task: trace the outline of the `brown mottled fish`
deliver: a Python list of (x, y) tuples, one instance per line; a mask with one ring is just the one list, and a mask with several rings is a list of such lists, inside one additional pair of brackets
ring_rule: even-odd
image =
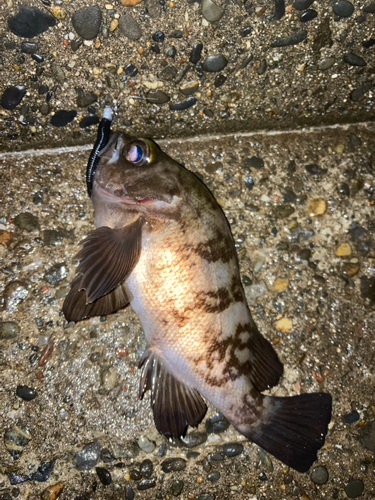
[(206, 406), (202, 396), (219, 409), (238, 431), (286, 464), (301, 472), (309, 469), (324, 441), (331, 415), (331, 396), (326, 393), (315, 393), (289, 397), (271, 397), (261, 393), (277, 384), (284, 369), (270, 343), (260, 334), (248, 308), (241, 283), (235, 247), (227, 220), (212, 194), (196, 176), (166, 155), (150, 140), (131, 137), (122, 133), (109, 131), (110, 117), (103, 138), (90, 161), (88, 172), (88, 188), (92, 195), (97, 229), (89, 233), (77, 258), (79, 265), (63, 308), (66, 318), (71, 322), (92, 316), (109, 314), (130, 304), (140, 317), (149, 346), (140, 361), (141, 370), (140, 395), (151, 390), (151, 404), (157, 429), (166, 436), (181, 436), (189, 425), (196, 426), (205, 415)]

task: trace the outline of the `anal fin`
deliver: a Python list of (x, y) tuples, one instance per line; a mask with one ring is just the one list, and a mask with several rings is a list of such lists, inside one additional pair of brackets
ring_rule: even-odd
[(207, 407), (199, 393), (176, 379), (166, 368), (161, 360), (152, 350), (148, 348), (143, 355), (139, 365), (142, 370), (140, 382), (140, 398), (142, 398), (146, 391), (151, 390), (151, 405), (154, 417), (155, 425), (159, 432), (167, 437), (177, 437), (183, 435), (186, 430), (187, 426), (197, 426), (204, 416), (206, 412)]

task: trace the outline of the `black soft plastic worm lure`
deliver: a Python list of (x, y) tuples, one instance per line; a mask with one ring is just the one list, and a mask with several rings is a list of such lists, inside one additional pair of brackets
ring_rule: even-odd
[(103, 117), (99, 124), (98, 131), (97, 139), (91, 152), (88, 162), (86, 174), (86, 181), (88, 194), (91, 199), (91, 192), (92, 194), (93, 179), (99, 160), (98, 154), (107, 144), (109, 140), (110, 132), (110, 128), (112, 120), (112, 110), (110, 107), (106, 107), (103, 113)]

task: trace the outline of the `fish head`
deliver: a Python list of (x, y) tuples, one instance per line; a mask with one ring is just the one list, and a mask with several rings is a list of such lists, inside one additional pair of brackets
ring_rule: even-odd
[(116, 131), (111, 133), (109, 141), (105, 148), (98, 155), (100, 159), (95, 178), (96, 187), (101, 189), (113, 196), (137, 203), (145, 203), (152, 200), (163, 201), (170, 204), (175, 196), (179, 194), (179, 187), (182, 167), (160, 150), (158, 146), (152, 140), (145, 138), (135, 138)]
[[(98, 155), (99, 161), (94, 178), (92, 199), (95, 209), (97, 224), (102, 225), (106, 224), (105, 219), (109, 218), (108, 212), (110, 211), (112, 216), (121, 212), (161, 212), (165, 214), (176, 212), (176, 208), (181, 202), (185, 192), (183, 188), (186, 184), (186, 175), (194, 176), (172, 159), (160, 150), (156, 143), (146, 138), (136, 138), (117, 131), (112, 131), (108, 142)], [(107, 216), (101, 216), (104, 211)]]

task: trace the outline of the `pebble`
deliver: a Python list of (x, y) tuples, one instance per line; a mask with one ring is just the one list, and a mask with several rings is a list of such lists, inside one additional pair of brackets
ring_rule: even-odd
[(99, 123), (99, 117), (95, 115), (88, 115), (84, 117), (83, 117), (79, 124), (80, 128), (85, 128), (90, 126), (95, 125)]
[(282, 204), (284, 205), (276, 206), (274, 209), (274, 216), (277, 220), (281, 220), (286, 218), (288, 217), (295, 212), (295, 208), (293, 206), (286, 204)]
[(204, 443), (207, 439), (207, 433), (203, 432), (195, 431), (193, 431), (188, 433), (184, 436), (180, 438), (182, 445), (190, 449), (198, 446)]
[(301, 22), (308, 22), (316, 18), (318, 14), (314, 9), (309, 9), (307, 10), (301, 14), (300, 19)]
[(120, 0), (122, 5), (127, 6), (133, 6), (138, 4), (143, 0)]
[(72, 51), (75, 52), (76, 52), (83, 43), (83, 38), (81, 37), (77, 37), (76, 39), (71, 41), (70, 46)]
[(168, 458), (161, 463), (161, 468), (164, 473), (174, 472), (184, 470), (186, 467), (186, 460), (185, 460), (181, 458)]
[(47, 93), (49, 89), (47, 85), (44, 84), (40, 86), (38, 90), (39, 95), (42, 95)]
[(244, 448), (242, 444), (233, 442), (231, 443), (225, 443), (223, 446), (223, 451), (226, 457), (233, 457), (241, 454), (242, 453)]
[(257, 72), (260, 75), (265, 73), (267, 69), (267, 61), (264, 59), (263, 58), (260, 62)]
[(280, 20), (285, 14), (285, 0), (275, 0), (275, 18), (276, 20)]
[(75, 460), (76, 468), (81, 471), (89, 470), (93, 468), (96, 464), (98, 460), (100, 451), (100, 445), (98, 441), (94, 441), (83, 446), (83, 448), (76, 453)]
[(353, 102), (357, 102), (368, 92), (369, 92), (372, 87), (372, 82), (368, 82), (355, 88), (350, 94), (350, 98)]
[(343, 256), (347, 256), (351, 255), (352, 251), (351, 246), (347, 243), (341, 243), (335, 250), (335, 255), (342, 257)]
[(75, 87), (75, 90), (77, 94), (77, 106), (80, 107), (85, 107), (89, 106), (97, 101), (97, 95), (93, 92), (88, 93), (84, 93), (83, 89), (80, 87)]
[(13, 311), (17, 306), (20, 303), (26, 298), (29, 292), (28, 292), (26, 283), (21, 281), (14, 281), (7, 284), (5, 288), (3, 293), (4, 303), (4, 308), (9, 312)]
[(71, 19), (74, 28), (78, 35), (82, 38), (86, 40), (91, 40), (97, 37), (99, 33), (102, 19), (102, 12), (98, 5), (93, 5), (86, 7), (84, 7), (74, 12)]
[(189, 60), (192, 64), (197, 64), (201, 57), (202, 50), (203, 48), (203, 44), (201, 43), (197, 43), (193, 45), (192, 50), (190, 55)]
[(312, 217), (321, 216), (325, 214), (327, 210), (327, 202), (322, 198), (313, 198), (315, 199), (310, 199), (307, 206), (307, 211), (309, 216)]
[(135, 496), (134, 490), (132, 488), (128, 483), (125, 488), (125, 499), (128, 500), (134, 500)]
[(43, 244), (46, 246), (52, 246), (61, 243), (64, 239), (68, 239), (73, 242), (74, 238), (74, 229), (67, 231), (69, 230), (59, 227), (55, 231), (54, 229), (50, 230), (43, 230)]
[(26, 401), (30, 401), (34, 399), (35, 399), (36, 395), (37, 395), (36, 390), (26, 385), (18, 385), (16, 391), (16, 395), (22, 399)]
[(52, 63), (51, 66), (51, 71), (55, 81), (61, 85), (65, 82), (66, 78), (64, 70), (58, 64), (54, 63)]
[(150, 89), (145, 95), (146, 101), (150, 103), (151, 104), (162, 104), (168, 102), (171, 98), (166, 94), (160, 90), (154, 89)]
[(277, 277), (272, 287), (272, 290), (278, 293), (287, 290), (289, 285), (289, 279), (287, 278)]
[(130, 63), (131, 64), (127, 64), (124, 68), (124, 71), (127, 76), (134, 77), (138, 74), (138, 70), (136, 66), (135, 65)]
[(142, 476), (142, 477), (146, 478), (150, 478), (152, 476), (153, 470), (153, 463), (148, 459), (144, 459), (140, 465), (140, 469), (139, 469)]
[(222, 86), (225, 82), (227, 79), (224, 75), (220, 74), (216, 76), (214, 82), (215, 87), (218, 88)]
[(375, 46), (375, 38), (371, 38), (362, 42), (362, 46), (367, 49), (367, 48), (371, 48), (374, 44)]
[(195, 80), (196, 81), (191, 81), (184, 84), (179, 87), (179, 89), (183, 94), (187, 96), (193, 94), (199, 87), (199, 81)]
[(362, 480), (358, 479), (352, 479), (346, 483), (345, 486), (345, 491), (346, 495), (350, 498), (356, 498), (362, 495), (362, 494), (364, 490), (364, 484)]
[(31, 58), (39, 64), (43, 62), (44, 62), (44, 57), (38, 54), (33, 54), (32, 53)]
[(155, 42), (160, 43), (162, 43), (163, 42), (165, 38), (165, 34), (161, 31), (156, 31), (152, 36), (152, 38)]
[(74, 110), (66, 111), (68, 110), (60, 110), (55, 113), (51, 118), (51, 124), (56, 127), (62, 127), (67, 125), (68, 124), (73, 121), (77, 114), (78, 113)]
[(177, 68), (174, 66), (167, 66), (161, 70), (157, 75), (158, 78), (165, 81), (173, 81), (177, 74)]
[(174, 102), (169, 105), (170, 110), (173, 111), (180, 111), (188, 109), (196, 104), (197, 100), (196, 96), (191, 96), (186, 99), (182, 101), (180, 101)]
[(155, 479), (142, 479), (137, 485), (137, 489), (141, 491), (147, 490), (155, 487), (156, 486), (156, 482)]
[(41, 494), (41, 500), (54, 500), (58, 498), (61, 494), (64, 489), (66, 483), (62, 482), (58, 482), (58, 483), (48, 486)]
[(312, 471), (310, 476), (312, 481), (316, 484), (321, 485), (325, 484), (328, 480), (329, 479), (329, 475), (327, 470), (326, 467), (322, 466), (316, 466)]
[(33, 438), (29, 432), (26, 427), (20, 427), (16, 425), (14, 427), (6, 431), (4, 435), (4, 442), (7, 449), (10, 454), (15, 460), (19, 458), (24, 448), (29, 442)]
[(350, 65), (355, 66), (366, 66), (367, 64), (362, 57), (359, 56), (353, 53), (345, 53), (343, 57), (344, 62), (345, 62)]
[(311, 6), (314, 1), (315, 0), (295, 0), (293, 7), (297, 10), (303, 10), (307, 9)]
[(14, 220), (14, 224), (20, 229), (22, 230), (26, 230), (28, 232), (35, 232), (39, 230), (39, 225), (38, 218), (32, 214), (28, 212), (24, 212), (16, 216)]
[(374, 453), (375, 453), (375, 420), (368, 422), (362, 426), (359, 430), (360, 441), (363, 446)]
[(10, 321), (11, 322), (0, 322), (0, 339), (3, 340), (9, 340), (15, 338), (16, 338), (20, 331), (20, 328), (18, 324), (14, 322)]
[(8, 19), (8, 26), (11, 32), (18, 36), (26, 38), (32, 38), (44, 32), (50, 28), (56, 25), (56, 19), (47, 12), (43, 11), (36, 7), (32, 7), (20, 5), (18, 13)]
[(274, 470), (273, 462), (272, 461), (270, 457), (262, 448), (258, 448), (258, 454), (263, 465), (264, 465), (267, 467), (267, 471), (269, 472), (273, 472)]
[(212, 433), (215, 434), (219, 434), (227, 430), (230, 424), (228, 420), (219, 412), (215, 412), (206, 419), (205, 424), (206, 432), (210, 434)]
[(105, 394), (110, 392), (116, 387), (117, 383), (117, 371), (115, 367), (111, 365), (110, 365), (105, 364), (101, 369), (100, 373), (100, 377), (101, 393)]
[(224, 12), (224, 9), (216, 4), (211, 0), (203, 0), (202, 3), (202, 9), (201, 11), (203, 16), (207, 21), (212, 23), (220, 20)]
[(39, 51), (39, 46), (37, 42), (27, 41), (22, 41), (20, 47), (22, 52), (28, 54), (33, 54)]
[(19, 85), (17, 86), (13, 86), (6, 88), (1, 97), (1, 106), (5, 109), (9, 110), (13, 110), (22, 100), (26, 93), (26, 87)]
[(203, 62), (202, 67), (202, 69), (207, 72), (219, 72), (223, 70), (227, 65), (228, 61), (224, 55), (220, 54), (216, 55), (210, 56)]
[(111, 473), (106, 469), (102, 467), (96, 467), (96, 472), (99, 478), (99, 479), (104, 486), (107, 486), (111, 484), (112, 480)]
[(42, 115), (45, 116), (49, 114), (51, 109), (49, 104), (46, 102), (45, 102), (40, 105), (39, 110)]
[(112, 442), (113, 452), (117, 459), (128, 459), (135, 458), (139, 455), (140, 451), (140, 450), (139, 446), (135, 443), (131, 442), (129, 442), (124, 445), (120, 444), (116, 442)]
[(271, 44), (271, 47), (282, 47), (286, 46), (295, 45), (302, 42), (302, 41), (306, 39), (307, 35), (307, 31), (306, 30), (302, 30), (298, 32), (286, 37), (282, 37), (273, 41)]
[(252, 53), (248, 53), (243, 59), (240, 66), (240, 69), (243, 69), (250, 63), (253, 58), (253, 57)]
[(154, 450), (156, 446), (155, 442), (150, 440), (146, 437), (145, 436), (141, 436), (138, 441), (138, 445), (140, 449), (146, 453), (152, 453)]
[(251, 156), (253, 157), (246, 158), (244, 162), (246, 167), (253, 168), (254, 168), (257, 170), (263, 169), (264, 167), (264, 161), (263, 159), (256, 156)]
[(342, 419), (344, 423), (353, 423), (359, 420), (360, 416), (358, 412), (357, 411), (353, 411), (350, 413), (346, 414), (342, 416)]
[(261, 16), (265, 12), (266, 8), (264, 5), (259, 5), (255, 6), (255, 13), (257, 16)]
[(352, 3), (347, 0), (339, 0), (338, 2), (334, 3), (333, 8), (333, 12), (338, 16), (344, 18), (350, 17), (353, 13), (354, 11), (354, 7)]
[(335, 62), (335, 58), (333, 57), (329, 57), (322, 59), (318, 64), (318, 68), (323, 71), (328, 69), (333, 66), (333, 65)]
[(363, 8), (363, 11), (366, 13), (375, 13), (375, 0), (368, 4), (368, 5)]
[(108, 448), (102, 448), (100, 452), (100, 460), (101, 460), (106, 463), (110, 463), (116, 460), (116, 458)]
[(165, 48), (164, 51), (165, 56), (168, 57), (174, 58), (177, 52), (175, 47), (173, 46), (169, 46)]
[(204, 493), (200, 493), (197, 498), (199, 499), (197, 500), (215, 500), (215, 495), (212, 493), (208, 493), (202, 492)]
[(140, 27), (137, 21), (129, 14), (125, 13), (120, 17), (119, 22), (119, 29), (128, 39), (133, 40), (138, 40), (142, 36), (142, 32)]
[(359, 272), (360, 268), (360, 264), (358, 263), (353, 263), (349, 262), (351, 263), (344, 263), (342, 266), (341, 271), (345, 276), (352, 277), (356, 275)]
[(47, 282), (52, 285), (56, 285), (64, 279), (65, 279), (69, 272), (67, 266), (63, 263), (57, 263), (50, 267), (45, 273), (43, 277), (43, 279)]
[(182, 491), (184, 486), (184, 482), (181, 480), (173, 480), (171, 484), (171, 494), (176, 497), (180, 495)]
[(169, 36), (172, 38), (180, 39), (183, 38), (183, 31), (181, 30), (175, 30), (171, 32)]
[(293, 322), (290, 318), (284, 317), (274, 322), (274, 328), (278, 331), (283, 332), (283, 333), (291, 331), (293, 327)]
[(221, 475), (219, 471), (212, 471), (214, 472), (210, 472), (207, 476), (207, 479), (211, 482), (216, 482), (220, 479)]

